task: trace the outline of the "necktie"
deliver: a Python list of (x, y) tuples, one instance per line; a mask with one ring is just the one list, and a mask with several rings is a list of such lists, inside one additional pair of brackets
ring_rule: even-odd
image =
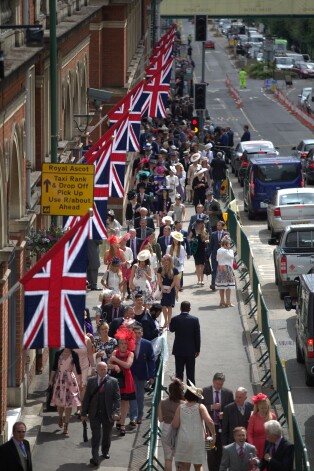
[(244, 458), (244, 447), (242, 446), (240, 446), (238, 454), (239, 458), (242, 459)]
[(169, 243), (169, 237), (166, 237), (166, 244), (168, 247)]
[(141, 237), (144, 241), (146, 237), (146, 233), (145, 229), (142, 229), (141, 232)]
[(274, 443), (271, 447), (271, 457), (275, 457), (274, 456), (276, 452), (276, 446)]
[(136, 342), (136, 347), (135, 354), (136, 358), (138, 358), (140, 346), (140, 342), (138, 342), (140, 341)]
[(99, 385), (101, 385), (99, 391), (101, 393), (103, 393), (105, 388), (104, 384), (104, 380), (102, 379), (101, 378)]
[(114, 308), (113, 311), (113, 319), (117, 318), (117, 308)]
[(136, 252), (136, 242), (134, 238), (132, 241), (132, 247), (131, 247), (133, 254), (134, 259), (135, 259), (137, 255)]
[[(217, 426), (219, 423), (219, 410), (215, 410), (214, 413), (214, 422)], [(219, 391), (216, 390), (215, 393), (215, 403), (220, 403), (219, 395)]]
[(220, 231), (218, 233), (218, 241), (220, 242), (221, 241), (221, 237), (222, 235)]
[(27, 457), (27, 455), (24, 444), (23, 442), (19, 442), (19, 446), (24, 457)]
[(244, 406), (240, 406), (239, 409), (241, 414), (244, 415)]

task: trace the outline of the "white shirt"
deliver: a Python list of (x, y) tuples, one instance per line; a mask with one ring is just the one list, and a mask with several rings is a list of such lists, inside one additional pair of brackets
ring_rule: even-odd
[(219, 266), (227, 265), (231, 267), (232, 269), (234, 257), (234, 253), (232, 249), (227, 249), (223, 247), (222, 247), (218, 249), (216, 259), (218, 263)]
[[(174, 267), (177, 268), (177, 269), (179, 273), (184, 271), (184, 265), (186, 254), (185, 248), (181, 245), (180, 248), (180, 252), (179, 257), (177, 257), (173, 256), (174, 262)], [(171, 245), (168, 245), (166, 250), (166, 254), (169, 254), (170, 252)]]

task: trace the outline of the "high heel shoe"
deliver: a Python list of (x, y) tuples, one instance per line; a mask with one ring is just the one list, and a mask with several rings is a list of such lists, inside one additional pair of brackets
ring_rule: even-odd
[(221, 302), (219, 306), (222, 307), (228, 307), (228, 305), (224, 303)]
[(121, 428), (121, 425), (118, 421), (116, 424), (116, 428), (119, 432)]
[(226, 307), (235, 307), (235, 305), (231, 303), (227, 304), (226, 303)]
[(63, 430), (63, 434), (67, 436), (69, 435), (68, 430), (68, 423), (64, 423)]
[(123, 436), (121, 437), (125, 436), (126, 432), (125, 430), (125, 426), (122, 426), (121, 424), (120, 432), (120, 436)]
[(61, 416), (62, 417), (59, 416), (58, 424), (59, 428), (62, 428), (63, 426), (63, 417)]

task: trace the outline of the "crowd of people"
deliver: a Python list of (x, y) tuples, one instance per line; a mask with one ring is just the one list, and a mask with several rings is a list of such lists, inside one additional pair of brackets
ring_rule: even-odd
[[(90, 465), (98, 467), (101, 458), (109, 459), (113, 425), (122, 439), (127, 429), (133, 430), (142, 423), (144, 411), (144, 397), (146, 386), (153, 386), (159, 363), (160, 341), (162, 333), (168, 330), (174, 334), (173, 354), (175, 358), (176, 377), (169, 386), (169, 396), (159, 404), (159, 420), (163, 426), (161, 439), (164, 450), (165, 470), (170, 471), (175, 459), (178, 471), (188, 471), (193, 463), (195, 471), (201, 471), (207, 460), (209, 471), (237, 471), (258, 468), (273, 471), (291, 471), (293, 461), (293, 446), (282, 437), (282, 430), (271, 409), (268, 397), (260, 393), (248, 403), (246, 388), (238, 387), (235, 393), (223, 387), (225, 380), (224, 373), (215, 373), (212, 384), (202, 390), (195, 386), (195, 360), (200, 352), (200, 323), (197, 317), (190, 315), (191, 302), (181, 301), (180, 315), (172, 317), (173, 309), (184, 289), (185, 262), (193, 256), (195, 267), (195, 288), (205, 286), (204, 276), (212, 275), (207, 290), (219, 291), (221, 309), (232, 307), (231, 294), (235, 287), (234, 267), (235, 255), (223, 216), (222, 185), (227, 176), (228, 161), (233, 144), (233, 132), (230, 127), (215, 127), (210, 120), (206, 120), (202, 140), (192, 130), (190, 124), (193, 114), (193, 101), (189, 95), (184, 95), (184, 85), (179, 72), (188, 66), (191, 59), (177, 59), (176, 94), (169, 106), (165, 119), (143, 119), (140, 140), (141, 149), (133, 163), (131, 185), (128, 192), (124, 220), (119, 221), (112, 209), (107, 214), (107, 249), (104, 253), (105, 272), (100, 279), (97, 272), (100, 266), (99, 241), (89, 241), (88, 256), (87, 289), (101, 291), (94, 324), (87, 309), (85, 316), (85, 349), (62, 349), (56, 354), (49, 380), (51, 404), (57, 407), (58, 415), (57, 423), (65, 437), (70, 433), (69, 424), (73, 408), (84, 423), (89, 419), (92, 436)], [(26, 425), (19, 421), (14, 430), (14, 445), (18, 443)], [(187, 205), (191, 205), (195, 213), (187, 221)], [(25, 461), (30, 453), (25, 443)], [(186, 384), (182, 383), (186, 371)], [(126, 222), (127, 232), (122, 231)]]

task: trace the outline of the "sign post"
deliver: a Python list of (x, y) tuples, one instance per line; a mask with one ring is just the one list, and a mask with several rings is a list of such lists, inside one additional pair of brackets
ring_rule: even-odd
[(93, 205), (94, 179), (94, 165), (43, 163), (42, 168), (41, 209), (41, 214), (47, 215), (70, 216), (83, 216)]

